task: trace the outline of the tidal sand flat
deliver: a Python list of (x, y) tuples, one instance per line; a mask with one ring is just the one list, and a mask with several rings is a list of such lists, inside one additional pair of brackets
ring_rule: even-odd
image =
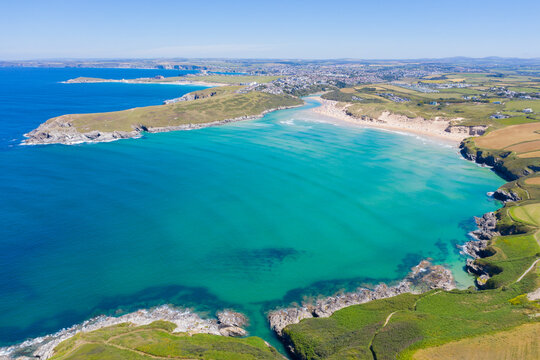
[[(446, 144), (388, 132), (322, 123), (306, 111), (318, 105), (312, 101), (302, 108), (277, 111), (256, 120), (197, 130), (144, 135), (143, 139), (131, 139), (120, 142), (69, 146), (17, 147), (21, 135), (50, 117), (70, 113), (121, 110), (133, 106), (152, 105), (181, 95), (184, 87), (146, 84), (58, 84), (64, 80), (88, 74), (54, 72), (44, 69), (3, 77), (1, 115), (4, 125), (0, 155), (4, 170), (0, 175), (0, 190), (5, 196), (1, 206), (0, 249), (0, 341), (5, 345), (55, 331), (100, 314), (114, 315), (161, 304), (194, 307), (198, 312), (212, 314), (218, 309), (229, 308), (246, 313), (251, 320), (250, 333), (271, 340), (265, 317), (265, 311), (315, 294), (331, 294), (340, 289), (399, 280), (419, 261), (428, 257), (453, 269), (460, 287), (473, 283), (462, 271), (464, 261), (456, 246), (467, 241), (466, 234), (475, 227), (472, 217), (496, 209), (499, 205), (484, 195), (504, 183), (493, 172), (459, 158), (456, 148)], [(120, 98), (125, 91), (138, 93), (140, 103), (124, 107), (102, 102), (113, 93)], [(27, 85), (24, 99), (15, 91), (7, 90), (7, 80)], [(152, 85), (164, 90), (160, 96), (144, 95)], [(111, 75), (94, 70), (92, 76), (111, 79)], [(81, 106), (86, 91), (94, 95)], [(33, 103), (32, 111), (24, 109), (27, 103)], [(33, 81), (41, 88), (28, 86)]]

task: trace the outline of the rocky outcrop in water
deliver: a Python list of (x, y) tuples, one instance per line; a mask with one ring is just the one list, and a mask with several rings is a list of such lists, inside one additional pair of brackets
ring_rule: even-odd
[(467, 242), (461, 247), (464, 254), (472, 257), (468, 259), (467, 258), (465, 268), (469, 273), (477, 276), (476, 283), (479, 288), (483, 288), (490, 276), (485, 266), (477, 263), (476, 259), (486, 257), (492, 255), (488, 250), (489, 241), (494, 237), (501, 235), (497, 230), (497, 219), (494, 212), (489, 212), (480, 217), (474, 217), (478, 228), (469, 234), (476, 239)]
[(356, 291), (338, 294), (317, 300), (313, 303), (305, 303), (301, 306), (285, 308), (272, 311), (268, 314), (268, 320), (271, 328), (281, 337), (284, 328), (291, 324), (295, 324), (306, 318), (319, 317), (328, 317), (336, 311), (349, 306), (361, 304), (374, 300), (386, 298), (409, 292), (414, 293), (419, 293), (433, 289), (439, 289), (450, 290), (456, 287), (452, 273), (447, 269), (439, 265), (432, 265), (429, 261), (425, 260), (418, 265), (412, 268), (406, 278), (393, 287), (386, 284), (379, 284), (374, 289), (360, 288)]
[(177, 326), (173, 332), (195, 334), (200, 333), (227, 336), (243, 336), (247, 333), (242, 327), (246, 325), (247, 321), (245, 316), (230, 310), (226, 310), (217, 314), (217, 319), (203, 319), (197, 314), (185, 309), (178, 309), (167, 306), (162, 306), (151, 309), (144, 309), (118, 317), (99, 316), (68, 328), (63, 329), (54, 334), (28, 340), (20, 344), (0, 349), (0, 359), (4, 360), (19, 359), (23, 360), (38, 358), (42, 360), (48, 359), (53, 356), (54, 349), (58, 344), (81, 332), (88, 332), (123, 323), (130, 323), (136, 326), (147, 325), (159, 320), (171, 322)]
[(521, 200), (521, 199), (518, 194), (515, 193), (511, 190), (510, 190), (503, 188), (499, 188), (498, 190), (493, 193), (493, 198), (505, 202), (516, 202)]
[(480, 217), (475, 217), (475, 221), (477, 225), (477, 229), (469, 233), (474, 237), (479, 240), (489, 240), (495, 236), (501, 235), (497, 230), (496, 232), (497, 224), (497, 220), (496, 216), (494, 212), (489, 212)]

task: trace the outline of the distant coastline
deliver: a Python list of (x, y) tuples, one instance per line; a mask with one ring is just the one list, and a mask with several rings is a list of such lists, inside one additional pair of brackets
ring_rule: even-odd
[(93, 83), (117, 83), (140, 84), (158, 84), (181, 85), (187, 85), (208, 86), (210, 87), (225, 86), (229, 85), (225, 83), (212, 82), (208, 82), (197, 80), (186, 80), (164, 81), (160, 81), (160, 79), (152, 78), (124, 79), (108, 79), (94, 78), (80, 77), (78, 78), (70, 79), (65, 81), (61, 81), (60, 83), (67, 84), (77, 84), (84, 83), (88, 84)]

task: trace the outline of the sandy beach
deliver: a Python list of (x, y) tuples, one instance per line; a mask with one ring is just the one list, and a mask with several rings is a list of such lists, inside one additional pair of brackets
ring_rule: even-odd
[(405, 116), (397, 115), (385, 112), (377, 119), (371, 120), (365, 120), (348, 115), (345, 111), (346, 107), (341, 106), (339, 102), (330, 100), (323, 99), (319, 97), (311, 97), (309, 98), (322, 104), (319, 106), (310, 110), (315, 113), (329, 117), (350, 124), (355, 124), (361, 126), (371, 127), (395, 131), (404, 132), (431, 137), (457, 144), (466, 138), (472, 136), (466, 133), (452, 133), (445, 131), (450, 122), (447, 120), (428, 120), (421, 118), (416, 118), (412, 119)]

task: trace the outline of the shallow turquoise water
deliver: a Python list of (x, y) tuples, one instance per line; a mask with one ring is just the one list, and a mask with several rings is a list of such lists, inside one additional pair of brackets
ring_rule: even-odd
[(493, 172), (461, 159), (456, 148), (437, 142), (378, 130), (338, 126), (322, 122), (305, 109), (315, 106), (312, 102), (303, 108), (278, 111), (258, 120), (199, 130), (146, 135), (143, 139), (72, 146), (1, 146), (0, 192), (2, 196), (0, 212), (0, 343), (6, 344), (53, 331), (102, 313), (112, 313), (165, 303), (188, 306), (210, 313), (228, 306), (247, 313), (251, 319), (251, 333), (272, 339), (264, 321), (264, 312), (276, 306), (300, 300), (307, 294), (330, 293), (342, 288), (352, 288), (360, 284), (398, 280), (423, 258), (430, 257), (453, 268), (463, 287), (470, 282), (461, 269), (464, 261), (455, 246), (466, 241), (466, 233), (475, 227), (471, 217), (499, 207), (484, 195), (504, 183)]

